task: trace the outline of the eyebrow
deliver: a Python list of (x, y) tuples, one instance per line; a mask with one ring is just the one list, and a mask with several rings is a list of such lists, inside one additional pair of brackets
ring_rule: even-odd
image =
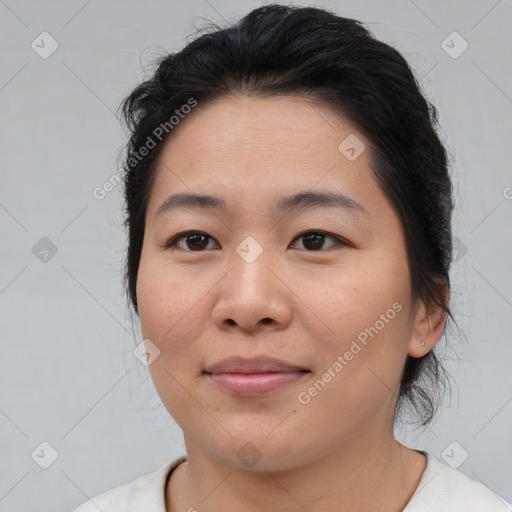
[[(309, 209), (321, 207), (333, 207), (340, 208), (357, 213), (369, 214), (364, 206), (352, 199), (338, 192), (328, 191), (319, 191), (315, 192), (305, 191), (293, 195), (280, 198), (275, 202), (275, 206), (279, 211), (284, 212), (296, 211), (300, 209)], [(159, 207), (154, 216), (155, 220), (162, 215), (179, 208), (208, 209), (210, 208), (221, 211), (228, 211), (227, 203), (223, 199), (214, 196), (189, 193), (177, 193), (169, 196), (165, 200)]]

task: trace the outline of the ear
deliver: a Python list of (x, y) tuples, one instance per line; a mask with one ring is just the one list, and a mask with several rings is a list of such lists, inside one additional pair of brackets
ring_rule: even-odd
[[(424, 356), (437, 344), (441, 337), (446, 323), (447, 315), (444, 309), (436, 304), (425, 305), (424, 301), (419, 301), (412, 328), (411, 334), (411, 338), (408, 349), (408, 355), (414, 358), (419, 358)], [(444, 279), (441, 285), (444, 304), (448, 307), (449, 299), (449, 286)]]

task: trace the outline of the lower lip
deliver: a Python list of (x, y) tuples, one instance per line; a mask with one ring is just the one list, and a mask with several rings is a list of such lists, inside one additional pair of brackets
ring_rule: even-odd
[(236, 373), (207, 374), (220, 388), (233, 394), (241, 396), (259, 396), (264, 395), (284, 386), (301, 378), (309, 372), (278, 372), (274, 373), (234, 374)]

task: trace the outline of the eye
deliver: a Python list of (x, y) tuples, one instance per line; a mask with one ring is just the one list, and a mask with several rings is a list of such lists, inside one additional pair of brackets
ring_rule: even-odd
[[(209, 249), (208, 244), (208, 239), (215, 240), (207, 234), (199, 231), (187, 231), (179, 234), (173, 237), (165, 246), (166, 249), (172, 250), (179, 249), (191, 252), (199, 252), (205, 249)], [(325, 240), (330, 239), (335, 242), (329, 248), (338, 245), (348, 245), (348, 243), (339, 237), (320, 230), (311, 231), (305, 232), (296, 237), (295, 240), (304, 239), (303, 246), (307, 251), (316, 251), (324, 249)], [(178, 244), (184, 240), (185, 246)]]
[[(165, 246), (166, 249), (173, 250), (177, 247), (178, 249), (187, 250), (194, 252), (200, 251), (207, 248), (206, 246), (208, 245), (206, 241), (209, 238), (213, 240), (210, 236), (203, 232), (197, 231), (190, 231), (181, 233), (172, 238)], [(188, 249), (179, 246), (178, 244), (181, 240), (185, 240), (185, 245), (187, 243)]]
[(349, 244), (339, 237), (335, 236), (323, 231), (316, 230), (314, 231), (310, 231), (300, 234), (296, 239), (304, 238), (303, 245), (307, 250), (313, 251), (317, 251), (322, 249), (324, 245), (326, 238), (333, 240), (335, 242), (331, 247), (338, 245), (347, 245)]

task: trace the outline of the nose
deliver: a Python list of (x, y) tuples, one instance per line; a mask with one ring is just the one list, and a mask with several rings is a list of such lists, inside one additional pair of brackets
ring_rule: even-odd
[(235, 252), (231, 268), (216, 288), (217, 294), (216, 301), (212, 311), (213, 322), (221, 329), (226, 330), (241, 329), (246, 332), (265, 331), (272, 331), (285, 329), (291, 321), (292, 313), (291, 308), (293, 299), (287, 278), (269, 259), (262, 254), (252, 262), (247, 261)]

